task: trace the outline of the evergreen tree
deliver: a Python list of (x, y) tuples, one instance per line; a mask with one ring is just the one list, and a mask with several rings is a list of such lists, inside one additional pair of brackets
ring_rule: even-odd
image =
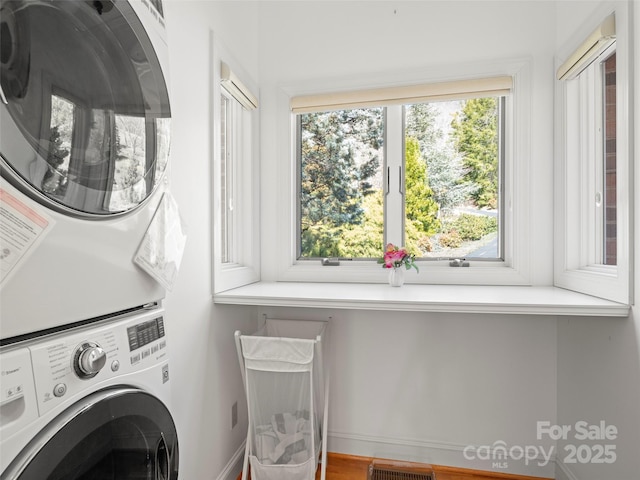
[[(438, 118), (440, 114), (435, 106), (430, 103), (409, 105), (407, 109), (406, 128), (407, 136), (416, 138), (420, 146), (420, 153), (426, 162), (429, 185), (433, 193), (433, 198), (443, 212), (449, 211), (466, 202), (469, 198), (475, 187), (463, 178), (465, 172), (461, 157), (454, 149), (449, 139), (438, 124)], [(462, 107), (462, 102), (446, 102), (450, 105)]]
[(378, 189), (373, 193), (365, 197), (363, 201), (364, 217), (362, 223), (358, 225), (349, 225), (341, 234), (338, 245), (340, 252), (348, 252), (348, 256), (356, 258), (372, 258), (380, 256), (384, 249), (383, 239), (384, 217), (383, 194), (382, 190)]
[(498, 135), (497, 98), (479, 98), (466, 101), (462, 111), (452, 122), (452, 126), (458, 151), (463, 155), (463, 161), (466, 169), (465, 180), (472, 182), (477, 185), (477, 190), (471, 194), (477, 207), (483, 207), (496, 208), (498, 200)]
[(433, 192), (429, 186), (427, 175), (427, 165), (420, 155), (420, 151), (418, 140), (414, 138), (408, 137), (405, 142), (405, 189), (406, 193), (405, 200), (405, 210), (407, 219), (415, 221), (422, 232), (426, 235), (432, 235), (436, 233), (441, 224), (437, 218), (438, 210), (438, 206), (433, 197)]
[(58, 126), (54, 126), (50, 129), (49, 148), (47, 162), (54, 169), (58, 168), (64, 161), (66, 157), (70, 154), (70, 150), (64, 147), (60, 131)]
[(465, 169), (463, 165), (461, 156), (456, 154), (451, 147), (447, 146), (446, 150), (438, 149), (434, 149), (428, 152), (425, 157), (426, 158), (429, 180), (429, 184), (433, 192), (433, 197), (442, 212), (449, 212), (462, 205), (469, 199), (477, 188), (473, 183), (464, 180)]
[(407, 106), (406, 124), (405, 131), (407, 136), (417, 139), (422, 153), (425, 158), (428, 151), (434, 149), (443, 136), (442, 131), (437, 128), (436, 121), (438, 113), (433, 105), (429, 103), (420, 103)]
[(69, 149), (64, 147), (62, 136), (58, 126), (51, 126), (50, 132), (48, 156), (46, 160), (50, 167), (46, 172), (42, 181), (42, 187), (44, 192), (51, 194), (63, 195), (66, 190), (67, 180), (66, 171), (61, 171), (60, 167), (64, 162), (70, 153)]
[(379, 170), (380, 162), (378, 152), (382, 145), (382, 114), (380, 109), (355, 109), (341, 111), (306, 114), (301, 116), (301, 184), (300, 188), (302, 255), (307, 256), (345, 256), (350, 254), (339, 251), (340, 235), (348, 225), (358, 225), (362, 223), (364, 214), (363, 199), (374, 192), (374, 178)]

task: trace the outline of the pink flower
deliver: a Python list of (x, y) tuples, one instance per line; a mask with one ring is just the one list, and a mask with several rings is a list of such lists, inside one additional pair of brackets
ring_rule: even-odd
[(405, 249), (398, 249), (391, 244), (387, 245), (387, 251), (385, 252), (384, 257), (385, 268), (390, 268), (397, 267), (401, 265), (405, 257), (408, 255)]
[(418, 269), (414, 262), (414, 257), (408, 253), (407, 249), (397, 247), (391, 243), (386, 245), (383, 258), (378, 260), (378, 263), (382, 263), (383, 268), (398, 268), (404, 266), (408, 269), (412, 267)]

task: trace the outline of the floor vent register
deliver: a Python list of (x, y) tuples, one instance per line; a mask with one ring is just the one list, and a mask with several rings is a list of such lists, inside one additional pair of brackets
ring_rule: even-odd
[(430, 465), (416, 463), (396, 462), (391, 461), (387, 462), (374, 461), (369, 466), (367, 480), (436, 480), (435, 473)]

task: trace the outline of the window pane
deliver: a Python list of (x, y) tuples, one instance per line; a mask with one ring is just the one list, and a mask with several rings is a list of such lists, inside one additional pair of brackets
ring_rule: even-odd
[(162, 175), (169, 161), (170, 149), (171, 120), (167, 118), (158, 118), (155, 120), (156, 140), (156, 156), (157, 160), (156, 167), (156, 171), (154, 176), (154, 180), (156, 184), (162, 179)]
[(147, 163), (146, 142), (146, 119), (141, 116), (132, 116), (115, 114), (116, 130), (116, 150), (117, 160), (113, 175), (113, 186), (109, 201), (109, 211), (123, 211), (127, 210), (143, 201), (147, 194), (148, 188), (145, 180)]
[(221, 260), (223, 264), (233, 262), (232, 254), (233, 236), (233, 218), (232, 203), (233, 197), (232, 132), (233, 123), (232, 118), (232, 100), (223, 94), (221, 97), (221, 127), (220, 156), (221, 193), (220, 197), (221, 205)]
[(50, 142), (46, 160), (50, 167), (44, 176), (42, 183), (42, 189), (45, 193), (59, 196), (63, 196), (66, 190), (67, 184), (67, 176), (69, 168), (70, 159), (70, 155), (72, 148), (72, 137), (75, 120), (75, 105), (70, 101), (62, 97), (55, 95), (51, 95), (51, 115), (49, 141)]
[(500, 98), (476, 98), (464, 101), (454, 101), (408, 105), (406, 109), (405, 127), (406, 243), (411, 251), (424, 258), (449, 258), (454, 257), (496, 259), (500, 258), (499, 232), (500, 182), (501, 131)]
[(616, 202), (616, 78), (616, 55), (614, 53), (603, 62), (604, 88), (604, 136), (604, 196), (604, 265), (617, 265), (617, 225)]
[(382, 181), (384, 108), (367, 108), (305, 114), (298, 116), (299, 126), (299, 237), (299, 254), (301, 258), (335, 257), (350, 258), (371, 258), (380, 256), (383, 246), (383, 194)]

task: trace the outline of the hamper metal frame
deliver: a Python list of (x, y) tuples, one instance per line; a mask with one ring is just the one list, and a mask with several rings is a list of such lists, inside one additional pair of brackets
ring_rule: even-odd
[[(259, 337), (283, 339), (283, 338), (313, 341), (313, 362), (310, 371), (310, 416), (312, 433), (311, 438), (312, 457), (316, 457), (314, 473), (317, 469), (317, 461), (321, 462), (321, 480), (326, 480), (328, 410), (329, 388), (329, 367), (325, 363), (327, 356), (323, 349), (327, 349), (330, 322), (326, 320), (318, 321), (268, 319), (265, 315), (265, 321), (261, 329), (252, 335), (246, 336), (237, 330), (234, 335), (244, 388), (247, 395), (247, 401), (249, 416), (242, 473), (242, 480), (250, 478), (248, 473), (249, 459), (253, 451), (253, 439), (252, 430), (254, 420), (251, 413), (252, 407), (249, 392), (247, 369), (242, 343), (242, 337)], [(278, 337), (267, 334), (271, 322), (279, 322), (279, 326), (290, 322), (293, 328), (297, 323), (299, 327), (310, 322), (321, 325), (320, 332), (312, 337), (293, 335), (283, 335)], [(320, 431), (320, 458), (317, 451), (315, 430), (320, 426), (316, 425), (315, 404), (315, 396), (314, 391), (316, 374), (313, 367), (317, 367), (317, 376), (320, 380), (323, 391), (321, 397), (324, 403), (322, 411), (323, 417)]]

